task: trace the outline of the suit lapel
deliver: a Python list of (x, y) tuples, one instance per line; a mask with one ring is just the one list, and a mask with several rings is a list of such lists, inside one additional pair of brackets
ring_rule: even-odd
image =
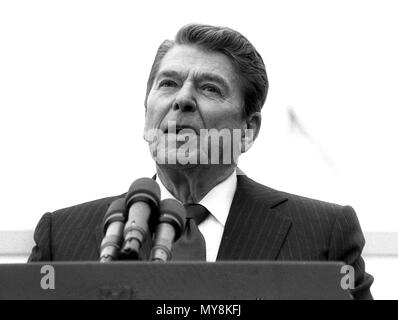
[(289, 230), (291, 226), (291, 222), (289, 218), (283, 216), (278, 208), (279, 205), (288, 200), (283, 194), (277, 191), (261, 185), (243, 175), (238, 175), (238, 184), (225, 227), (218, 255), (217, 260), (276, 260), (278, 255)]

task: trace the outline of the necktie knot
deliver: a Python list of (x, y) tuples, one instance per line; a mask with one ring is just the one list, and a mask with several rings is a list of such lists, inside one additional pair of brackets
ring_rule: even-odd
[(206, 219), (210, 212), (203, 206), (199, 204), (186, 204), (188, 205), (184, 205), (184, 206), (186, 210), (187, 218), (193, 219), (198, 226), (202, 221), (204, 221)]

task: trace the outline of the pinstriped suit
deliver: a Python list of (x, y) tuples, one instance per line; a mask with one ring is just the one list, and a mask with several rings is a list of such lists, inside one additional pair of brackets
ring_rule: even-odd
[[(364, 262), (360, 255), (365, 242), (356, 214), (351, 207), (332, 204), (281, 192), (259, 184), (243, 175), (238, 175), (237, 187), (225, 227), (218, 254), (217, 260), (294, 260), (343, 261), (353, 266), (355, 270), (356, 285), (352, 293), (356, 299), (371, 299), (370, 287), (374, 278), (365, 272)], [(36, 244), (28, 261), (69, 261), (98, 260), (100, 243), (102, 239), (101, 223), (108, 206), (116, 197), (110, 197), (86, 203), (45, 214), (38, 223), (34, 236)], [(143, 246), (142, 259), (148, 256), (150, 245), (147, 241)]]

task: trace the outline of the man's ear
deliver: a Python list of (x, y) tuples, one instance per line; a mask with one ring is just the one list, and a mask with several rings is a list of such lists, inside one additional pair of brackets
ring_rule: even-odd
[(242, 133), (242, 137), (241, 152), (243, 153), (249, 150), (253, 144), (259, 133), (261, 125), (261, 113), (259, 112), (254, 112), (246, 118), (246, 129)]

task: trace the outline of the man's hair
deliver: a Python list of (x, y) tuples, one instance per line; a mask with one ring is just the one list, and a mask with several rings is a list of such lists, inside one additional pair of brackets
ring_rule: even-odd
[(244, 99), (244, 114), (247, 115), (260, 111), (265, 102), (268, 90), (268, 79), (264, 63), (260, 55), (251, 43), (245, 37), (235, 30), (225, 27), (221, 27), (197, 24), (189, 24), (181, 28), (177, 33), (174, 41), (166, 40), (161, 44), (157, 51), (147, 83), (147, 89), (145, 101), (145, 107), (147, 103), (147, 99), (162, 60), (169, 50), (175, 45), (193, 45), (206, 50), (223, 53), (228, 57), (233, 65), (242, 85), (242, 92)]

